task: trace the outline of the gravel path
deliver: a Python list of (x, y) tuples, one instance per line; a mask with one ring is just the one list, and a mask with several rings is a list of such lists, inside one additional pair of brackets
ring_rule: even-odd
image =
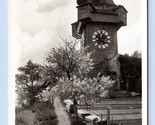
[(59, 97), (55, 97), (54, 102), (55, 111), (58, 117), (59, 122), (58, 125), (71, 125), (68, 115), (65, 110), (65, 109), (62, 105), (60, 101)]

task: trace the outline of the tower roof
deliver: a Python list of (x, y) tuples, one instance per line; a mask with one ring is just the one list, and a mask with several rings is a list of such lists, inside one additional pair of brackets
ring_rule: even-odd
[(109, 5), (117, 5), (112, 1), (114, 0), (100, 0), (100, 4)]
[(80, 5), (87, 4), (85, 3), (90, 3), (98, 5), (117, 5), (112, 1), (114, 0), (77, 0), (77, 4)]

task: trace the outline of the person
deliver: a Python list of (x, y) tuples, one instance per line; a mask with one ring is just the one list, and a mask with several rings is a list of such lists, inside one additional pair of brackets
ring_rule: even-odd
[(76, 117), (76, 122), (78, 122), (78, 117), (77, 106), (78, 104), (76, 99), (74, 95), (73, 96), (73, 104), (75, 119)]
[(74, 110), (74, 106), (75, 105), (71, 104), (69, 110), (70, 114), (74, 114), (75, 113)]
[(93, 121), (93, 125), (97, 125), (97, 121), (98, 119), (96, 117)]
[(77, 105), (78, 104), (76, 99), (74, 95), (73, 97), (73, 101), (74, 105)]

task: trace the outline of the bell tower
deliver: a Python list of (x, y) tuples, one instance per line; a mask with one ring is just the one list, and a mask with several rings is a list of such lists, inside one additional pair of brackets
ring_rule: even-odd
[(78, 19), (77, 22), (73, 23), (72, 26), (72, 36), (83, 40), (81, 44), (83, 48), (84, 47), (88, 46), (89, 50), (93, 52), (92, 57), (94, 61), (94, 68), (91, 74), (92, 77), (96, 77), (99, 72), (102, 74), (109, 73), (111, 73), (116, 77), (117, 81), (117, 89), (121, 89), (120, 88), (119, 80), (120, 72), (118, 57), (117, 32), (122, 26), (126, 26), (127, 24), (127, 11), (124, 7), (120, 5), (116, 5), (113, 1), (114, 0), (77, 0)]

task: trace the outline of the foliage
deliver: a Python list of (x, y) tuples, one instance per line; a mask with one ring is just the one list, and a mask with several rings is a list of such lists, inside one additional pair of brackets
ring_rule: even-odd
[(46, 55), (45, 60), (45, 66), (48, 72), (50, 72), (56, 76), (61, 77), (61, 76), (65, 76), (69, 79), (73, 77), (73, 75), (82, 76), (86, 75), (92, 68), (93, 70), (93, 60), (90, 58), (91, 54), (91, 53), (87, 51), (87, 48), (85, 48), (79, 49), (79, 41), (71, 37), (64, 39), (62, 39), (62, 42), (63, 44), (56, 48), (51, 48)]
[(41, 92), (44, 87), (47, 87), (41, 84), (44, 82), (41, 81), (42, 75), (41, 76), (42, 69), (41, 65), (34, 63), (30, 60), (31, 61), (28, 61), (26, 65), (23, 67), (19, 67), (18, 70), (20, 73), (18, 74), (16, 74), (16, 91), (18, 95), (18, 104), (21, 105), (29, 105), (35, 102), (37, 98), (36, 99), (36, 95), (37, 95)]
[(135, 52), (130, 56), (132, 57), (141, 58), (142, 54), (141, 56), (141, 51), (135, 50), (137, 51), (133, 51)]
[(53, 96), (59, 94), (62, 96), (60, 97), (68, 98), (72, 98), (73, 96), (80, 97), (84, 97), (88, 99), (95, 97), (109, 97), (110, 92), (115, 88), (115, 81), (111, 80), (110, 77), (107, 77), (103, 76), (99, 78), (87, 78), (81, 79), (75, 76), (73, 78), (69, 79), (66, 77), (62, 77), (58, 82), (58, 84), (49, 91), (43, 91), (42, 96), (47, 100)]
[[(122, 84), (121, 89), (126, 90), (126, 89), (130, 91), (141, 92), (141, 71), (142, 73), (141, 68), (141, 58), (139, 58), (131, 56), (120, 55), (119, 58), (120, 65), (121, 79), (121, 83), (122, 81), (121, 86)], [(126, 84), (128, 83), (128, 88)]]

